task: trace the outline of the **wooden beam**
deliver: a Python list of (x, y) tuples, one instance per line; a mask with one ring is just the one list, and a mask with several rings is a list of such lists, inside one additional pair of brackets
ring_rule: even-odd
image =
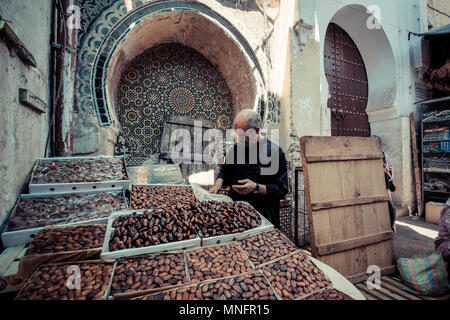
[(412, 150), (414, 174), (415, 186), (416, 199), (417, 203), (418, 216), (423, 216), (423, 209), (422, 190), (422, 186), (420, 170), (418, 162), (418, 158), (417, 141), (415, 126), (414, 114), (413, 111), (410, 115), (410, 125)]
[(318, 254), (321, 256), (328, 255), (334, 253), (342, 252), (361, 247), (370, 245), (389, 240), (393, 238), (393, 234), (391, 231), (384, 232), (372, 235), (362, 237), (354, 238), (349, 239), (332, 243), (317, 246)]
[(380, 202), (387, 202), (389, 199), (387, 195), (385, 196), (363, 197), (359, 198), (339, 200), (324, 202), (312, 203), (312, 210), (316, 211), (326, 209), (343, 207), (360, 205), (369, 204)]
[(307, 162), (311, 163), (312, 162), (320, 162), (341, 161), (362, 160), (371, 160), (382, 159), (382, 154), (376, 153), (374, 154), (351, 154), (335, 155), (331, 155), (313, 156), (315, 155), (306, 156)]
[(214, 125), (212, 121), (204, 119), (197, 119), (179, 116), (171, 116), (167, 118), (165, 122), (175, 124), (190, 126), (194, 126), (196, 121), (197, 122), (201, 122), (201, 127), (204, 128), (214, 128)]

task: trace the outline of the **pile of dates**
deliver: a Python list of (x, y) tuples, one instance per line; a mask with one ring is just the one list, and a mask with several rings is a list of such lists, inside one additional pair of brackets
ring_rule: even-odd
[(178, 204), (187, 205), (193, 204), (196, 200), (193, 190), (189, 187), (183, 186), (134, 186), (131, 195), (131, 207), (137, 210), (141, 209), (162, 208), (170, 207)]
[(264, 266), (263, 270), (267, 278), (277, 294), (284, 300), (294, 300), (299, 299), (303, 296), (311, 294), (329, 287), (331, 283), (328, 277), (303, 253), (295, 253), (295, 254)]
[(187, 280), (185, 268), (184, 257), (182, 253), (176, 254), (166, 254), (142, 256), (119, 260), (115, 270), (111, 290), (112, 295), (144, 290), (168, 287), (178, 285), (187, 284)]
[(201, 288), (202, 296), (204, 300), (277, 300), (274, 292), (267, 281), (262, 274), (246, 274), (221, 280), (202, 285)]
[(178, 241), (192, 239), (196, 237), (196, 233), (192, 225), (192, 212), (184, 207), (180, 203), (179, 205), (164, 209), (134, 213), (130, 215), (126, 215), (116, 218), (112, 224), (113, 230), (109, 243), (109, 250), (114, 251), (126, 249), (144, 247)]
[(236, 275), (247, 272), (252, 271), (252, 268), (249, 261), (238, 246), (234, 244), (225, 244), (227, 245), (222, 245), (198, 249), (185, 252), (186, 260), (191, 283), (196, 283), (208, 280), (216, 279)]
[(244, 252), (252, 263), (257, 266), (293, 253), (297, 250), (296, 246), (289, 240), (289, 238), (278, 230), (275, 230), (263, 233), (238, 241)]
[(59, 160), (51, 161), (47, 160), (43, 161), (39, 161), (33, 173), (33, 177), (31, 184), (73, 183), (88, 182), (113, 181), (127, 180), (128, 179), (123, 159), (113, 158), (108, 158), (106, 159), (65, 160)]
[(242, 232), (261, 226), (261, 216), (251, 207), (242, 203), (232, 202), (204, 201), (203, 202), (197, 202), (192, 205), (192, 210), (194, 215), (193, 222), (195, 228), (199, 236), (203, 238)]
[[(70, 264), (41, 266), (33, 277), (26, 285), (21, 292), (16, 298), (16, 300), (101, 300), (105, 299), (106, 292), (112, 275), (113, 263), (83, 263), (74, 265)], [(80, 281), (81, 279), (80, 288), (77, 289), (75, 285), (72, 290), (67, 284), (70, 277), (73, 277), (73, 273), (74, 267), (79, 268), (81, 274)]]
[(84, 250), (102, 247), (106, 229), (106, 225), (86, 225), (84, 226), (52, 227), (41, 230), (34, 239), (27, 251), (25, 255), (34, 254), (55, 253), (60, 252)]
[(132, 300), (200, 300), (202, 299), (200, 290), (195, 286), (190, 286), (188, 287), (182, 287), (177, 289), (165, 291), (136, 298)]
[(127, 208), (127, 203), (122, 191), (110, 191), (104, 192), (85, 194), (73, 194), (53, 196), (45, 198), (20, 198), (16, 209), (8, 224), (6, 231), (13, 231), (34, 228), (43, 227), (56, 224), (84, 221), (90, 219), (107, 217), (113, 212)]
[(337, 301), (346, 300), (354, 300), (354, 299), (343, 293), (337, 290), (333, 289), (327, 289), (323, 291), (315, 294), (313, 294), (305, 298), (304, 300), (339, 300)]

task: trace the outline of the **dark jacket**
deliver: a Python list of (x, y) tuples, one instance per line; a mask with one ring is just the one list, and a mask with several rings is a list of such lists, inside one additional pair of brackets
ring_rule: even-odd
[[(218, 176), (224, 180), (223, 185), (224, 188), (237, 184), (239, 180), (249, 179), (267, 187), (267, 195), (257, 194), (253, 193), (246, 195), (242, 195), (236, 192), (231, 188), (230, 195), (234, 201), (247, 201), (277, 227), (279, 227), (279, 203), (286, 195), (288, 191), (287, 164), (285, 154), (281, 148), (267, 139), (263, 139), (257, 144), (258, 152), (256, 159), (256, 163), (252, 163), (250, 156), (249, 158), (250, 149), (240, 146), (236, 143), (227, 155), (225, 163), (222, 166)], [(275, 166), (274, 157), (277, 157), (278, 167), (271, 174), (267, 174), (266, 170), (270, 169), (272, 164)], [(238, 162), (238, 152), (245, 151), (245, 158), (241, 157), (243, 161)], [(264, 148), (268, 159), (271, 159), (268, 164), (264, 159)], [(263, 158), (260, 157), (260, 148), (262, 148)]]

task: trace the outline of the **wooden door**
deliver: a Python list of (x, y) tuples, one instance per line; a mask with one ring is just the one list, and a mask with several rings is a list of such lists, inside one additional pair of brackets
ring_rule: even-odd
[(366, 137), (370, 136), (370, 127), (366, 113), (366, 109), (368, 98), (368, 84), (365, 66), (359, 51), (355, 44), (348, 34), (336, 24), (332, 23), (328, 27), (325, 39), (325, 72), (329, 87), (331, 97), (328, 101), (328, 107), (331, 111), (331, 130), (332, 136), (357, 136)]
[[(165, 163), (171, 163), (172, 161), (171, 153), (177, 141), (171, 139), (173, 134), (176, 129), (185, 129), (189, 131), (191, 135), (191, 164), (186, 164), (184, 163), (180, 164), (182, 175), (188, 181), (189, 177), (198, 173), (205, 173), (210, 172), (206, 178), (207, 182), (198, 184), (204, 187), (209, 187), (214, 183), (214, 178), (218, 172), (218, 166), (210, 165), (201, 160), (199, 161), (196, 159), (202, 159), (203, 150), (211, 141), (203, 141), (200, 147), (197, 151), (195, 148), (194, 139), (202, 139), (206, 130), (214, 128), (214, 125), (212, 121), (178, 116), (170, 116), (165, 119), (161, 143), (161, 148), (160, 159)], [(194, 122), (201, 122), (201, 127), (202, 137), (195, 137)], [(214, 173), (211, 172), (212, 169)]]
[(301, 142), (301, 148), (305, 187), (312, 252), (313, 256), (334, 268), (348, 278), (357, 280), (366, 274), (368, 266), (375, 265), (379, 267), (382, 273), (389, 273), (395, 270), (392, 234), (388, 209), (388, 196), (384, 179), (381, 145), (379, 139), (373, 138), (351, 137), (302, 137)]

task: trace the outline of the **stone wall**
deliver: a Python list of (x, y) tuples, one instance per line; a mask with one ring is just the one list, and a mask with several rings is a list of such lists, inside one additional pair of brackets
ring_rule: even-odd
[[(434, 28), (437, 28), (450, 24), (450, 1), (446, 0), (427, 0), (428, 4), (431, 8), (428, 7), (428, 14), (429, 20), (433, 22), (434, 24)], [(433, 10), (432, 8), (436, 9), (437, 10)]]
[(44, 157), (46, 141), (49, 130), (49, 112), (41, 114), (19, 102), (18, 92), (20, 87), (27, 89), (49, 105), (49, 77), (51, 9), (51, 1), (1, 0), (0, 5), (0, 15), (5, 19), (21, 41), (34, 57), (37, 64), (36, 68), (27, 65), (20, 59), (15, 51), (9, 48), (4, 41), (0, 39), (0, 68), (1, 72), (0, 85), (0, 206), (0, 224), (14, 204), (30, 171), (35, 160), (39, 157)]

